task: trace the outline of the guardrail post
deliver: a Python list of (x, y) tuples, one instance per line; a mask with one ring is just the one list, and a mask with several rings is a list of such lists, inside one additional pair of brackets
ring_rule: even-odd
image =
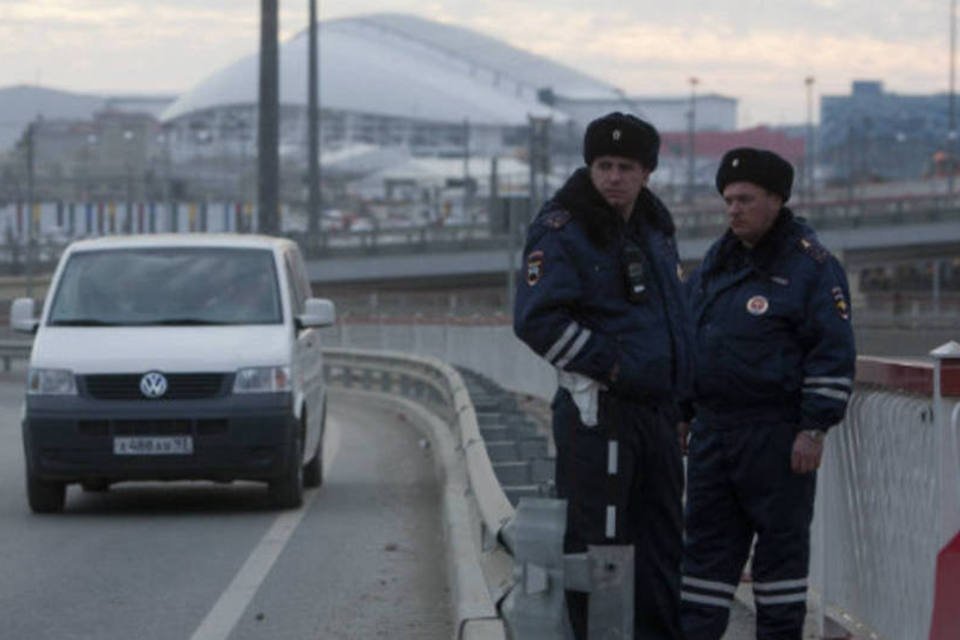
[[(586, 554), (567, 555), (565, 561), (566, 585), (568, 589), (590, 593), (588, 627), (588, 637), (593, 640), (633, 639), (634, 613), (634, 550), (632, 546), (589, 546)], [(583, 577), (587, 578), (588, 582), (582, 582)]]
[(551, 640), (564, 637), (568, 626), (566, 621), (563, 572), (564, 568), (563, 543), (566, 515), (566, 500), (521, 498), (514, 517), (506, 526), (503, 532), (504, 541), (512, 551), (514, 559), (514, 586), (501, 605), (501, 612), (513, 640)]
[(634, 615), (634, 550), (632, 546), (589, 546), (587, 553), (563, 555), (567, 505), (566, 500), (522, 497), (519, 501), (515, 517), (503, 528), (502, 537), (513, 555), (515, 584), (501, 605), (501, 612), (512, 640), (550, 640), (572, 637), (565, 604), (565, 589), (590, 593), (588, 637), (594, 640), (633, 639)]

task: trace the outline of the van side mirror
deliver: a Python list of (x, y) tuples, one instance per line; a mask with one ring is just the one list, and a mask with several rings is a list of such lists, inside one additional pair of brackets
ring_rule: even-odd
[(325, 327), (332, 326), (336, 321), (335, 305), (331, 300), (319, 298), (307, 298), (304, 304), (304, 312), (296, 317), (296, 321), (299, 328), (320, 327)]
[(10, 313), (10, 327), (15, 331), (30, 333), (35, 333), (39, 325), (39, 319), (35, 317), (35, 301), (31, 298), (17, 298), (12, 303)]

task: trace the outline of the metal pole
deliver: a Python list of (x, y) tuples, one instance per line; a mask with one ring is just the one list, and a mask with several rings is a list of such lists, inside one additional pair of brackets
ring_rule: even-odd
[(529, 194), (529, 214), (528, 219), (532, 221), (535, 217), (539, 207), (537, 189), (537, 152), (536, 135), (537, 119), (533, 116), (528, 116), (529, 135), (528, 144), (529, 180), (528, 190)]
[(932, 311), (935, 316), (939, 316), (940, 312), (941, 292), (941, 279), (942, 261), (939, 259), (935, 259), (932, 264)]
[(261, 38), (259, 84), (258, 161), (258, 189), (259, 228), (262, 233), (271, 234), (279, 231), (279, 155), (278, 151), (279, 133), (278, 25), (278, 0), (261, 0)]
[(470, 147), (470, 138), (471, 132), (469, 119), (464, 119), (463, 126), (464, 145), (463, 148), (463, 183), (462, 206), (462, 218), (472, 223), (474, 222), (473, 216), (468, 217), (468, 210), (471, 206), (471, 202), (469, 164), (471, 152)]
[(552, 119), (548, 117), (542, 121), (542, 125), (540, 141), (540, 181), (539, 194), (545, 200), (550, 196), (549, 189), (550, 157), (551, 152), (550, 147), (550, 131)]
[(689, 204), (694, 198), (695, 181), (696, 159), (695, 139), (696, 123), (696, 88), (699, 81), (697, 77), (690, 77), (689, 82), (691, 87), (689, 113), (688, 114), (688, 154), (687, 185), (686, 200)]
[(319, 153), (319, 89), (318, 76), (317, 25), (317, 0), (309, 0), (309, 14), (310, 18), (309, 33), (308, 74), (308, 90), (309, 94), (308, 107), (308, 165), (309, 178), (308, 229), (309, 243), (311, 247), (315, 244), (319, 230), (320, 206), (321, 207)]
[(31, 122), (27, 127), (26, 136), (27, 194), (27, 206), (25, 264), (24, 270), (25, 276), (25, 293), (28, 298), (33, 298), (33, 242), (34, 228), (35, 186), (34, 182), (35, 174), (35, 155), (34, 150), (35, 122)]
[(956, 0), (951, 0), (950, 9), (950, 49), (949, 72), (949, 119), (948, 142), (948, 192), (951, 197), (954, 193), (954, 187), (956, 164), (956, 159), (955, 155), (957, 138), (955, 112), (955, 74), (956, 69), (955, 60), (956, 38)]
[[(172, 126), (165, 126), (164, 135), (164, 169), (163, 198), (164, 208), (168, 211), (172, 211), (173, 205), (172, 206), (173, 196), (172, 183), (173, 179), (171, 146), (174, 129)], [(148, 223), (148, 228), (151, 233), (156, 230), (156, 216), (159, 216), (159, 211), (155, 211), (155, 215)]]
[(814, 178), (815, 164), (813, 114), (813, 86), (815, 80), (813, 76), (807, 76), (805, 80), (807, 104), (807, 125), (805, 170), (806, 194), (805, 192), (807, 202), (812, 202), (814, 198)]

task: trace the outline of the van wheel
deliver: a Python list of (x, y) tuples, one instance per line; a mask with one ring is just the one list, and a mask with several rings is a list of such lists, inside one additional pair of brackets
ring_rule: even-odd
[(326, 408), (324, 404), (321, 420), (319, 440), (314, 455), (308, 462), (304, 469), (304, 486), (308, 488), (315, 488), (321, 486), (323, 482), (323, 440), (325, 432)]
[(292, 509), (300, 507), (303, 501), (303, 494), (304, 478), (302, 460), (302, 435), (298, 429), (291, 443), (286, 467), (280, 476), (270, 481), (268, 485), (268, 492), (271, 504), (276, 508), (285, 509)]
[(66, 483), (61, 482), (41, 480), (28, 471), (26, 478), (28, 503), (33, 513), (58, 513), (64, 511)]
[(310, 488), (315, 488), (321, 486), (323, 481), (323, 464), (322, 460), (323, 450), (319, 442), (314, 455), (308, 462), (303, 469), (303, 482), (305, 487)]

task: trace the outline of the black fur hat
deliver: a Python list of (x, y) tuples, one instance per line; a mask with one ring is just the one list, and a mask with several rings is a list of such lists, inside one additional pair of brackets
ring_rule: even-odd
[(588, 167), (596, 157), (606, 155), (625, 157), (637, 160), (649, 171), (656, 170), (660, 143), (660, 137), (656, 129), (650, 124), (632, 115), (618, 112), (613, 112), (591, 122), (586, 129), (583, 146), (583, 158)]
[(716, 177), (716, 186), (721, 195), (728, 184), (736, 182), (750, 182), (782, 197), (784, 204), (788, 201), (791, 193), (794, 171), (792, 165), (779, 155), (771, 151), (747, 147), (740, 147), (728, 151), (722, 158)]

